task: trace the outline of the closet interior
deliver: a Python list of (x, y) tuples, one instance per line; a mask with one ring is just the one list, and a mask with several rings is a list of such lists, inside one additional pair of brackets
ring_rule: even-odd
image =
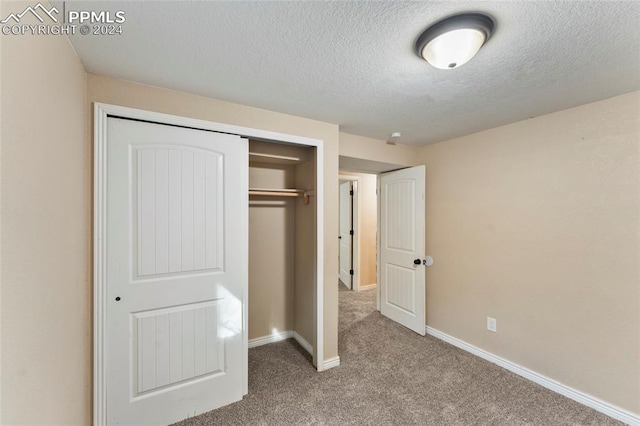
[(316, 148), (297, 145), (249, 140), (249, 292), (248, 303), (249, 343), (257, 339), (282, 334), (295, 337), (315, 359), (314, 353), (316, 338), (316, 201), (315, 193), (316, 181)]

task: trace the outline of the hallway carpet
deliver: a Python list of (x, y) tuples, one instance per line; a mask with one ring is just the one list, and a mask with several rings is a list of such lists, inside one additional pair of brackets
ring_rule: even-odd
[(510, 372), (430, 336), (422, 337), (380, 315), (375, 308), (375, 290), (353, 293), (341, 286), (340, 294), (339, 342), (340, 366), (318, 374), (313, 368), (308, 355), (293, 339), (251, 349), (249, 353), (249, 393), (242, 401), (179, 423), (183, 426), (208, 425), (543, 425), (621, 425), (617, 421), (533, 383)]

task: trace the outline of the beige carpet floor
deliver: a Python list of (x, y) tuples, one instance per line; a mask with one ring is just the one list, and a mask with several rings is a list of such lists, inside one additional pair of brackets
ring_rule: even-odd
[(339, 342), (340, 366), (318, 374), (310, 364), (309, 355), (292, 339), (249, 350), (249, 393), (242, 401), (179, 423), (183, 426), (208, 425), (545, 425), (621, 425), (617, 421), (533, 383), (506, 370), (429, 336), (422, 337), (380, 315), (375, 309), (375, 290), (353, 293), (342, 287), (340, 293)]

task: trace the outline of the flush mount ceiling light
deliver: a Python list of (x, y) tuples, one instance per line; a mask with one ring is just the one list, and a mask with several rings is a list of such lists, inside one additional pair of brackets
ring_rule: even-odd
[(443, 69), (452, 69), (457, 68), (470, 60), (490, 37), (494, 27), (494, 20), (487, 15), (476, 13), (467, 13), (449, 17), (436, 23), (428, 28), (421, 34), (416, 43), (416, 53), (436, 68)]

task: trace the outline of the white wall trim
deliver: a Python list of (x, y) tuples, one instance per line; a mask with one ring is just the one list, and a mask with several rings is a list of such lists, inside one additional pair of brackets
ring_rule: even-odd
[(426, 326), (426, 333), (429, 335), (451, 344), (470, 353), (506, 369), (516, 374), (564, 396), (596, 410), (611, 417), (631, 425), (640, 425), (640, 416), (623, 409), (610, 404), (604, 401), (556, 381), (484, 350), (440, 331), (429, 326)]
[[(379, 173), (376, 178), (376, 202), (377, 206), (376, 241), (376, 260), (377, 264), (376, 273), (377, 282), (381, 283), (381, 273), (379, 265), (381, 265), (381, 257), (380, 255), (381, 251), (380, 246), (381, 248), (381, 222), (380, 218), (381, 212), (381, 176)], [(380, 312), (381, 310), (381, 286), (376, 286), (376, 310)]]
[(292, 336), (309, 354), (313, 355), (313, 349), (312, 345), (308, 342), (299, 334), (295, 331), (292, 332)]
[(106, 156), (107, 124), (107, 113), (97, 105), (94, 105), (94, 198), (93, 215), (94, 219), (93, 228), (93, 296), (94, 300), (93, 319), (94, 326), (93, 335), (94, 344), (93, 353), (93, 421), (95, 425), (107, 425), (106, 402), (106, 363), (105, 359), (106, 325), (106, 269), (107, 265), (106, 252), (106, 180), (107, 160)]
[(248, 342), (248, 347), (251, 348), (257, 347), (293, 338), (311, 355), (313, 355), (313, 349), (312, 345), (308, 342), (299, 334), (296, 331), (288, 330), (287, 331), (277, 332), (270, 335), (263, 336), (251, 339)]
[(284, 332), (279, 332), (268, 335), (255, 338), (248, 340), (248, 348), (252, 348), (256, 347), (285, 340), (293, 337), (293, 331), (282, 331)]
[[(316, 343), (313, 358), (318, 371), (324, 370), (324, 298), (324, 144), (322, 140), (264, 130), (232, 125), (101, 103), (96, 102), (93, 107), (94, 117), (94, 165), (93, 254), (93, 291), (94, 297), (93, 324), (93, 421), (95, 425), (107, 425), (106, 400), (106, 348), (106, 247), (107, 225), (106, 219), (107, 133), (107, 124), (108, 116), (115, 116), (239, 135), (244, 137), (316, 147), (316, 201), (316, 265), (316, 298), (315, 302), (316, 326)], [(243, 302), (245, 307), (243, 315), (243, 360), (244, 372), (248, 369), (248, 282), (245, 282), (243, 292)], [(246, 395), (248, 388), (248, 378), (243, 374), (243, 391)]]
[(358, 291), (362, 291), (374, 289), (377, 287), (377, 283), (375, 283), (371, 284), (362, 286), (359, 287)]
[[(313, 355), (313, 346), (303, 338), (300, 334), (295, 331), (288, 330), (286, 331), (279, 332), (251, 339), (248, 342), (248, 347), (253, 348), (285, 340), (290, 338), (294, 338), (310, 355)], [(324, 370), (338, 366), (340, 363), (340, 357), (334, 357), (326, 361), (323, 365)]]
[(325, 361), (324, 366), (324, 370), (327, 370), (331, 368), (338, 367), (340, 364), (340, 358), (339, 356), (335, 356), (337, 357), (330, 358)]
[[(324, 323), (324, 226), (324, 146), (323, 141), (318, 140), (316, 147), (316, 207), (317, 211), (316, 220), (316, 243), (316, 289), (317, 293), (316, 298), (316, 335), (315, 356), (311, 355), (314, 359), (317, 371), (322, 371), (324, 363), (324, 333), (323, 329)], [(335, 285), (335, 281), (331, 281), (330, 285)]]

